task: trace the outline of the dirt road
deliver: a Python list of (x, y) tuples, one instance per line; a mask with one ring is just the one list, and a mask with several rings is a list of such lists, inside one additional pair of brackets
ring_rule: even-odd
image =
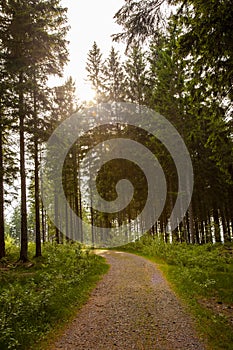
[(173, 350), (177, 349), (188, 350), (205, 350), (204, 344), (197, 337), (191, 318), (168, 284), (155, 264), (141, 257), (126, 253), (108, 251), (101, 253), (111, 266), (109, 271), (98, 284), (87, 303), (82, 309), (61, 338), (56, 343), (52, 349), (74, 350), (109, 350), (116, 349), (123, 350), (140, 349), (149, 350)]

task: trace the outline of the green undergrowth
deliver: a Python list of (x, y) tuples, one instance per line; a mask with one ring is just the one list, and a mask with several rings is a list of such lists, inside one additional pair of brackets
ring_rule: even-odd
[(37, 258), (33, 258), (35, 247), (31, 245), (29, 248), (29, 262), (24, 264), (20, 263), (16, 263), (19, 253), (18, 248), (11, 244), (7, 244), (7, 258), (0, 260), (0, 349), (39, 349), (41, 340), (45, 343), (49, 336), (64, 325), (74, 314), (88, 298), (91, 290), (99, 279), (101, 275), (107, 272), (108, 266), (103, 258), (95, 255), (88, 250), (83, 249), (78, 243), (73, 244), (56, 245), (48, 244), (44, 245), (43, 250), (43, 257)]
[(233, 244), (224, 244), (188, 245), (184, 243), (165, 244), (162, 240), (148, 236), (144, 236), (138, 241), (119, 248), (119, 250), (130, 252), (136, 254), (141, 255), (157, 263), (159, 267), (171, 284), (176, 293), (184, 300), (195, 317), (197, 328), (200, 334), (207, 342), (208, 349), (215, 350), (221, 349), (228, 350), (233, 349), (233, 327), (230, 321), (233, 317)]

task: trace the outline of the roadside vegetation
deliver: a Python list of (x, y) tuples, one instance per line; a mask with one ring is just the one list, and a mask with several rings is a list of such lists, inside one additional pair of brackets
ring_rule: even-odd
[(120, 248), (121, 250), (141, 255), (155, 262), (171, 284), (176, 293), (185, 301), (194, 316), (196, 320), (196, 324), (201, 336), (206, 339), (210, 349), (220, 349), (229, 350), (233, 348), (233, 244), (216, 244), (194, 245), (183, 243), (176, 243), (170, 244), (164, 243), (161, 239), (144, 236), (139, 240)]
[(83, 249), (78, 243), (61, 245), (48, 243), (43, 246), (43, 257), (33, 259), (34, 247), (33, 243), (29, 245), (29, 256), (30, 260), (26, 263), (16, 262), (19, 253), (18, 248), (8, 240), (6, 242), (7, 258), (1, 259), (0, 264), (0, 350), (17, 349), (35, 349), (40, 348), (39, 344), (43, 339), (46, 345), (46, 339), (56, 332), (68, 321), (87, 299), (91, 290), (99, 279), (101, 275), (107, 271), (108, 266), (100, 256), (97, 256), (88, 250)]

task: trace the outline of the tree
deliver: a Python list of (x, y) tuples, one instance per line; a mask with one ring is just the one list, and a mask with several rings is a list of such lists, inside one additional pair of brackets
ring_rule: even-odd
[(175, 18), (180, 26), (184, 26), (185, 30), (180, 37), (178, 42), (180, 54), (184, 57), (188, 55), (193, 55), (195, 62), (194, 67), (199, 76), (210, 84), (216, 96), (223, 98), (229, 97), (232, 102), (233, 66), (233, 55), (232, 32), (233, 11), (230, 0), (220, 1), (215, 0), (211, 1), (201, 1), (193, 0), (187, 2), (187, 5), (183, 7), (183, 10), (178, 13)]
[[(232, 102), (233, 61), (232, 28), (233, 12), (230, 0), (221, 1), (215, 0), (211, 1), (197, 0), (170, 0), (166, 3), (176, 6), (175, 15), (175, 20), (184, 30), (178, 41), (181, 56), (186, 57), (191, 54), (195, 60), (195, 67), (200, 77), (204, 73), (211, 85), (216, 87), (220, 95), (224, 98), (228, 97)], [(162, 10), (162, 6), (166, 0), (137, 0), (139, 1), (128, 0), (114, 16), (117, 23), (123, 27), (124, 32), (113, 36), (114, 40), (126, 40), (128, 48), (135, 42), (143, 42), (147, 40), (155, 41), (160, 35), (162, 23), (166, 23), (166, 27), (168, 27), (168, 21), (166, 21), (166, 15)]]
[(146, 98), (148, 81), (147, 62), (145, 56), (140, 48), (136, 44), (128, 53), (128, 58), (125, 63), (124, 67), (126, 75), (125, 84), (125, 89), (126, 99), (131, 102), (135, 102), (140, 105), (146, 104), (145, 103)]
[[(80, 108), (76, 99), (75, 94), (75, 85), (71, 77), (67, 79), (64, 85), (58, 86), (54, 88), (53, 87), (52, 96), (53, 101), (52, 106), (52, 112), (49, 117), (48, 122), (50, 125), (50, 133), (63, 121), (71, 116), (75, 112)], [(70, 152), (64, 167), (64, 189), (67, 195), (67, 199), (70, 203), (75, 212), (79, 212), (79, 202), (80, 192), (78, 187), (77, 162), (78, 154), (77, 156), (76, 146), (73, 146), (71, 154), (72, 155), (70, 158)], [(51, 191), (53, 191), (54, 205), (54, 209), (55, 221), (59, 223), (59, 194), (57, 190), (57, 178), (53, 174), (54, 171), (53, 166), (55, 163), (53, 160), (52, 165), (50, 171), (50, 175), (48, 178), (51, 183)], [(61, 233), (59, 227), (55, 227), (55, 232), (56, 242), (59, 243), (61, 242)], [(72, 234), (73, 228), (70, 218), (66, 217), (66, 226), (70, 231), (70, 235)], [(79, 228), (80, 230), (83, 228)], [(68, 231), (67, 234), (68, 237)]]
[(114, 47), (112, 47), (109, 56), (105, 61), (103, 66), (104, 82), (104, 92), (105, 100), (107, 101), (122, 102), (124, 99), (125, 92), (124, 91), (124, 74), (123, 67), (120, 61), (119, 53), (115, 51)]
[[(20, 150), (20, 168), (21, 190), (21, 245), (20, 258), (23, 262), (27, 260), (27, 205), (25, 155), (25, 131), (26, 121), (29, 116), (28, 110), (29, 108), (28, 98), (32, 92), (33, 97), (33, 108), (34, 130), (37, 129), (38, 105), (37, 99), (39, 87), (43, 88), (49, 74), (60, 74), (63, 67), (67, 60), (67, 55), (65, 35), (67, 31), (65, 14), (67, 10), (60, 6), (60, 0), (50, 0), (49, 2), (44, 0), (37, 1), (33, 0), (19, 2), (15, 0), (10, 2), (0, 1), (3, 24), (2, 38), (2, 44), (5, 50), (4, 60), (7, 73), (12, 77), (13, 84), (12, 86), (13, 90), (17, 96), (17, 107), (15, 111), (19, 118)], [(35, 195), (37, 204), (36, 208), (37, 214), (37, 250), (36, 254), (40, 256), (40, 249), (39, 245), (40, 235), (38, 211), (38, 196), (39, 190), (38, 173), (38, 139), (35, 133), (34, 141), (35, 177), (36, 175), (35, 188)]]
[(229, 1), (201, 1), (197, 0), (179, 1), (167, 1), (172, 5), (176, 5), (174, 13), (165, 24), (165, 30), (161, 30), (162, 21), (166, 18), (161, 10), (161, 6), (165, 1), (149, 0), (132, 1), (128, 0), (115, 16), (116, 22), (123, 26), (123, 33), (114, 36), (115, 40), (127, 40), (127, 52), (136, 43), (150, 42), (152, 46), (149, 60), (150, 64), (150, 87), (146, 102), (150, 107), (159, 111), (175, 125), (185, 141), (191, 155), (196, 179), (192, 202), (189, 212), (179, 230), (187, 230), (189, 240), (197, 243), (213, 239), (207, 227), (214, 222), (216, 242), (221, 240), (219, 226), (221, 221), (225, 239), (230, 237), (229, 223), (232, 216), (227, 209), (231, 204), (230, 198), (232, 194), (232, 124), (231, 120), (232, 102), (232, 56), (232, 42), (231, 38), (233, 14)]
[(2, 134), (2, 125), (0, 125), (0, 259), (5, 256), (5, 236), (4, 223), (5, 225), (4, 218), (4, 191), (3, 172), (3, 153)]
[[(15, 128), (15, 119), (13, 113), (13, 109), (15, 105), (15, 97), (11, 90), (11, 86), (12, 82), (10, 77), (8, 76), (5, 65), (5, 57), (6, 49), (3, 44), (2, 37), (4, 34), (5, 29), (4, 25), (4, 21), (0, 22), (0, 48), (1, 52), (0, 59), (0, 258), (5, 256), (5, 222), (4, 209), (6, 202), (7, 204), (6, 196), (8, 188), (6, 187), (12, 186), (17, 171), (15, 165), (16, 154), (12, 149), (11, 145), (12, 139), (8, 136), (10, 136), (10, 130)], [(1, 12), (0, 14), (0, 20), (2, 17)]]
[[(126, 50), (131, 46), (135, 44), (144, 43), (151, 37), (155, 42), (157, 35), (160, 35), (161, 22), (163, 21), (164, 17), (161, 8), (162, 4), (167, 0), (128, 0), (130, 1), (125, 1), (125, 3), (119, 11), (115, 14), (114, 18), (117, 24), (122, 26), (124, 30), (122, 33), (116, 34), (112, 36), (115, 41), (126, 41), (127, 45)], [(169, 4), (175, 1), (168, 1)]]
[[(5, 256), (5, 232), (4, 203), (4, 173), (5, 175), (4, 166), (4, 143), (3, 136), (6, 129), (6, 119), (5, 115), (6, 111), (4, 106), (6, 102), (6, 98), (7, 92), (5, 77), (4, 78), (3, 70), (1, 70), (0, 95), (0, 150), (0, 259)], [(0, 62), (2, 63), (2, 59)]]
[(96, 42), (94, 42), (92, 49), (89, 51), (87, 60), (86, 69), (88, 73), (87, 76), (88, 80), (90, 81), (95, 92), (95, 98), (98, 104), (102, 99), (103, 74), (102, 72), (103, 66), (102, 55), (99, 48), (98, 47)]

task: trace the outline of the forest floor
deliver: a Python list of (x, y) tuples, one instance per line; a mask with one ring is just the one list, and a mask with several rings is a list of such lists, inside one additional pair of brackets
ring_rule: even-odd
[(100, 253), (110, 265), (109, 271), (98, 284), (92, 293), (90, 298), (61, 336), (50, 349), (53, 350), (58, 349), (69, 350), (73, 349), (82, 350), (109, 350), (116, 349), (123, 350), (140, 349), (149, 350), (170, 350), (181, 349), (198, 350), (205, 349), (204, 341), (199, 338), (195, 330), (194, 322), (187, 308), (172, 290), (162, 273), (154, 263), (142, 257), (123, 252), (101, 251)]

